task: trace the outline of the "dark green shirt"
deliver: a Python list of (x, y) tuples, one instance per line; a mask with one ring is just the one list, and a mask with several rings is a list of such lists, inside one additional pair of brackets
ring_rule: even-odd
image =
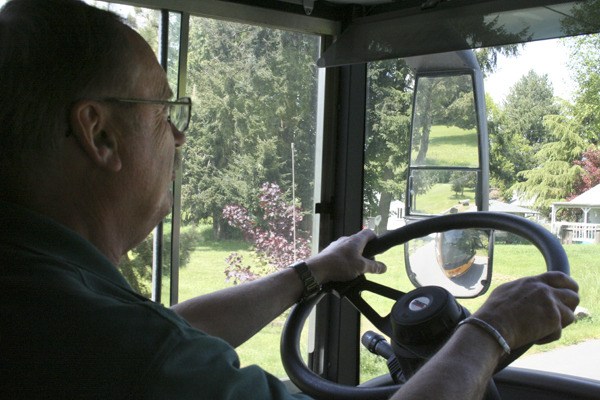
[(17, 206), (0, 202), (0, 399), (24, 398), (181, 399), (264, 399), (306, 398), (299, 395), (291, 396), (279, 381), (256, 366), (241, 368), (235, 351), (225, 342), (193, 328), (171, 311), (135, 293), (115, 267), (94, 246), (72, 231), (48, 219)]

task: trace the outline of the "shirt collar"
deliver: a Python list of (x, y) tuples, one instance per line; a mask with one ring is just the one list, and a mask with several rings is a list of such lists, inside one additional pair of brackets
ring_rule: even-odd
[(0, 201), (0, 244), (10, 243), (17, 247), (64, 260), (64, 261), (75, 265), (91, 273), (98, 275), (130, 290), (130, 286), (122, 275), (112, 263), (91, 243), (72, 230), (45, 216), (16, 204)]

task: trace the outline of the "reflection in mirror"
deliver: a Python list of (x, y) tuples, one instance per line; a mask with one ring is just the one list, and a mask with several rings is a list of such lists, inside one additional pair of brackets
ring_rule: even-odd
[(477, 114), (475, 107), (472, 75), (468, 73), (459, 75), (425, 76), (418, 76), (411, 142), (411, 162), (413, 166), (427, 166), (478, 167), (479, 163), (478, 147)]
[(476, 190), (478, 179), (478, 172), (473, 170), (451, 169), (453, 170), (433, 169), (424, 168), (413, 170), (409, 179), (410, 191), (410, 208), (412, 214), (428, 215), (445, 214), (452, 214), (460, 212), (472, 211), (476, 211)]
[(412, 240), (405, 244), (405, 260), (407, 273), (411, 281), (416, 287), (433, 285), (445, 288), (456, 297), (463, 298), (469, 298), (478, 296), (486, 292), (491, 282), (493, 250), (492, 242), (493, 232), (489, 230), (473, 229), (440, 232)]

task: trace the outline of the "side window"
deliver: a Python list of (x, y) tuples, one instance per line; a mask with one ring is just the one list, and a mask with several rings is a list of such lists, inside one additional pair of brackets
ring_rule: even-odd
[[(234, 285), (241, 285), (309, 256), (317, 239), (313, 231), (313, 199), (315, 172), (315, 148), (317, 137), (317, 71), (315, 61), (318, 56), (319, 37), (197, 17), (190, 17), (187, 91), (194, 103), (191, 123), (184, 151), (182, 198), (181, 261), (179, 295), (179, 301)], [(284, 375), (279, 356), (279, 338), (284, 317), (276, 320), (238, 349), (243, 365), (257, 364), (277, 376)]]

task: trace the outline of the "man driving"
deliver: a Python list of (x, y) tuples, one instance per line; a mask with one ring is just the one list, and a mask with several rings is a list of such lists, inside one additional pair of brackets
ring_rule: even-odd
[[(116, 268), (121, 257), (142, 240), (172, 209), (171, 189), (184, 141), (191, 105), (187, 99), (174, 100), (164, 72), (147, 42), (115, 15), (74, 0), (12, 0), (0, 12), (0, 79), (2, 88), (0, 114), (0, 256), (0, 398), (234, 398), (278, 399), (306, 397), (289, 394), (279, 380), (255, 366), (241, 368), (234, 349), (307, 294), (310, 284), (349, 280), (365, 273), (384, 273), (385, 265), (361, 256), (363, 248), (375, 235), (369, 229), (339, 240), (303, 263), (261, 279), (183, 302), (168, 310), (134, 292)], [(479, 398), (506, 348), (493, 332), (497, 332), (508, 348), (558, 339), (562, 328), (574, 321), (573, 310), (578, 303), (577, 284), (562, 273), (550, 273), (501, 285), (474, 316), (492, 329), (469, 323), (461, 326), (441, 351), (392, 398), (472, 398)]]

